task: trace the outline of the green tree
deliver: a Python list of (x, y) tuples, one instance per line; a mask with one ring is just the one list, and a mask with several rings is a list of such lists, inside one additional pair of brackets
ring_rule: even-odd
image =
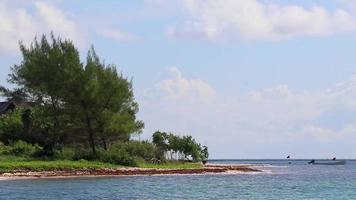
[(34, 42), (28, 47), (20, 43), (20, 48), (22, 55), (22, 63), (11, 68), (12, 72), (10, 75), (10, 82), (17, 85), (19, 91), (26, 92), (26, 96), (30, 97), (33, 101), (38, 103), (45, 114), (47, 124), (51, 124), (51, 128), (46, 127), (46, 130), (49, 135), (53, 136), (50, 143), (45, 148), (49, 155), (52, 155), (62, 136), (66, 134), (64, 128), (67, 119), (62, 111), (65, 104), (62, 97), (72, 92), (74, 77), (81, 71), (82, 67), (77, 49), (74, 46), (71, 41), (67, 40), (58, 39), (52, 34), (49, 42), (46, 36), (43, 36), (39, 42), (35, 37)]
[(157, 157), (161, 159), (164, 158), (165, 153), (170, 153), (170, 158), (173, 159), (173, 155), (176, 155), (176, 158), (179, 159), (186, 160), (191, 158), (195, 161), (199, 161), (205, 159), (207, 159), (208, 155), (208, 148), (205, 146), (202, 147), (201, 144), (197, 143), (195, 139), (191, 136), (183, 136), (183, 137), (175, 135), (172, 133), (168, 134), (164, 132), (156, 131), (152, 136), (152, 143), (156, 146), (158, 155)]
[(184, 154), (186, 159), (190, 156), (194, 159), (192, 160), (198, 161), (202, 158), (200, 158), (200, 153), (201, 149), (200, 144), (198, 144), (192, 136), (183, 136), (182, 140), (183, 142), (182, 147), (182, 151)]
[(98, 145), (106, 150), (111, 143), (122, 140), (127, 141), (132, 133), (140, 133), (144, 125), (142, 121), (137, 120), (138, 105), (135, 101), (132, 86), (132, 82), (118, 73), (114, 65), (106, 65), (100, 61), (93, 48), (89, 51), (85, 65), (80, 60), (79, 53), (71, 41), (55, 37), (51, 34), (50, 40), (44, 35), (39, 42), (35, 37), (34, 42), (28, 47), (20, 43), (22, 58), (21, 64), (13, 66), (9, 81), (16, 85), (16, 90), (12, 91), (5, 88), (0, 88), (0, 92), (9, 98), (22, 97), (18, 100), (36, 102), (33, 113), (24, 115), (23, 119), (27, 127), (33, 122), (33, 134), (43, 135), (49, 141), (45, 141), (44, 151), (49, 155), (53, 154), (56, 149), (60, 148), (66, 143), (77, 143), (86, 144), (91, 148), (92, 154), (96, 155)]
[(115, 66), (101, 63), (93, 48), (88, 52), (87, 61), (80, 78), (76, 84), (80, 89), (74, 94), (65, 96), (65, 99), (68, 103), (67, 110), (71, 117), (82, 125), (87, 135), (87, 139), (93, 154), (96, 154), (96, 147), (99, 145), (106, 149), (112, 143), (116, 141), (128, 141), (131, 134), (140, 132), (144, 126), (143, 122), (136, 119), (136, 114), (138, 111), (138, 104), (135, 102), (132, 87), (132, 82), (117, 73)]
[(180, 137), (177, 136), (171, 133), (168, 136), (168, 148), (171, 152), (171, 159), (173, 159), (173, 155), (179, 156), (180, 151), (181, 141)]
[(167, 137), (168, 137), (167, 133), (158, 131), (156, 131), (152, 136), (152, 141), (154, 145), (155, 145), (157, 149), (157, 153), (156, 157), (161, 160), (163, 160), (165, 159), (164, 155), (165, 153), (168, 149)]
[(207, 146), (203, 146), (201, 150), (201, 159), (204, 161), (208, 160), (209, 156), (208, 147)]

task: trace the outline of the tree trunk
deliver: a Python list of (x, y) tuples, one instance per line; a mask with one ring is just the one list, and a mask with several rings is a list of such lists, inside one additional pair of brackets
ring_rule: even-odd
[(105, 150), (107, 150), (107, 145), (106, 141), (104, 137), (102, 137), (102, 141), (104, 149)]
[(88, 136), (89, 143), (91, 147), (93, 155), (96, 155), (96, 151), (95, 142), (94, 134), (91, 126), (91, 121), (88, 117), (87, 119), (87, 125), (89, 137)]

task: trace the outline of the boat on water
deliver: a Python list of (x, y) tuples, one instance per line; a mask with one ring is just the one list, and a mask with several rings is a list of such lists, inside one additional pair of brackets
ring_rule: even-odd
[(346, 161), (344, 160), (321, 160), (317, 161), (313, 160), (309, 162), (308, 163), (308, 164), (317, 165), (345, 165), (346, 163)]

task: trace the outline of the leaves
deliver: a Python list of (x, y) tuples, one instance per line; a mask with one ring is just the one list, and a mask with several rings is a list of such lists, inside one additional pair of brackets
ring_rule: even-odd
[(0, 86), (0, 93), (8, 98), (21, 102), (37, 102), (33, 110), (33, 124), (37, 131), (45, 134), (52, 149), (67, 143), (80, 143), (91, 146), (94, 154), (97, 146), (105, 146), (119, 140), (128, 140), (131, 134), (140, 132), (144, 126), (142, 121), (137, 120), (138, 105), (135, 101), (132, 86), (132, 82), (118, 73), (115, 66), (102, 64), (93, 47), (88, 51), (86, 63), (81, 63), (78, 51), (71, 41), (57, 38), (52, 33), (48, 39), (44, 34), (39, 41), (36, 37), (30, 46), (20, 45), (22, 56), (21, 63), (12, 67), (9, 82), (15, 84), (18, 89), (10, 90)]
[(197, 161), (208, 158), (208, 150), (206, 146), (201, 147), (201, 145), (195, 141), (195, 139), (191, 136), (183, 136), (183, 137), (175, 135), (171, 133), (168, 134), (164, 132), (156, 131), (152, 136), (152, 141), (156, 146), (159, 152), (159, 158), (163, 158), (164, 157), (164, 153), (169, 152), (171, 153), (171, 159), (173, 159), (173, 154), (176, 154), (177, 157), (181, 159), (183, 158), (186, 159), (190, 156), (193, 160)]

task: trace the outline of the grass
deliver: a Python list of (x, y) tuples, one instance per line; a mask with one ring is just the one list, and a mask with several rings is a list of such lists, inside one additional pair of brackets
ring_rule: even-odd
[[(0, 173), (11, 172), (18, 170), (39, 171), (67, 170), (88, 170), (108, 168), (114, 169), (122, 166), (96, 161), (91, 161), (81, 160), (77, 161), (67, 160), (38, 160), (29, 158), (14, 156), (0, 155)], [(155, 164), (144, 162), (139, 162), (138, 167), (143, 168), (171, 169), (199, 169), (203, 167), (200, 163), (196, 163), (186, 162), (187, 163), (179, 162), (174, 162), (173, 161), (160, 164)]]
[(201, 169), (203, 166), (199, 163), (192, 163), (174, 162), (169, 162), (161, 164), (156, 164), (141, 162), (143, 163), (139, 163), (139, 167), (144, 168), (149, 168), (166, 169)]
[(8, 156), (0, 156), (0, 172), (4, 173), (5, 172), (11, 172), (17, 170), (40, 171), (64, 170), (83, 170), (94, 169), (111, 168), (115, 168), (119, 167), (119, 166), (108, 163), (94, 161), (78, 160), (80, 161), (62, 160), (39, 160), (27, 159), (22, 157)]

